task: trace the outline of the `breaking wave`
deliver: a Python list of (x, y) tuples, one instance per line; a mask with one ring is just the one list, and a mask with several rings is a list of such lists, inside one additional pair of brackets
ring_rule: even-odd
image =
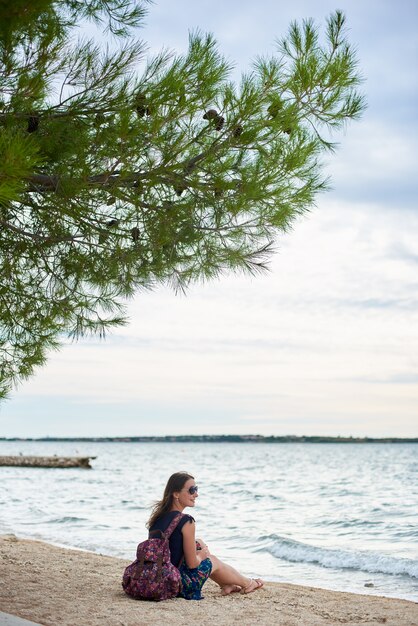
[(377, 573), (408, 576), (412, 578), (418, 578), (418, 560), (399, 558), (368, 551), (351, 551), (318, 547), (307, 544), (273, 534), (259, 538), (265, 544), (261, 546), (256, 551), (266, 551), (277, 558), (296, 563), (313, 563), (325, 568), (344, 569), (351, 569), (371, 573)]

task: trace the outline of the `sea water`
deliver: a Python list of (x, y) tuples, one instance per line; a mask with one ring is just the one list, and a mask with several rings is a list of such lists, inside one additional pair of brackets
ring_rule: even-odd
[(10, 533), (133, 560), (137, 543), (146, 538), (145, 525), (153, 502), (161, 497), (167, 479), (174, 471), (185, 470), (194, 476), (199, 487), (199, 495), (194, 509), (185, 509), (195, 517), (198, 535), (207, 542), (211, 551), (247, 575), (317, 587), (418, 600), (418, 444), (196, 443), (0, 442), (0, 454), (96, 456), (92, 470), (0, 467), (0, 533)]

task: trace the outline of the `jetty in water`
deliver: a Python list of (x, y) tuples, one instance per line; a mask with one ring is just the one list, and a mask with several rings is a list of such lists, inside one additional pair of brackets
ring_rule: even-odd
[(20, 455), (18, 456), (0, 456), (0, 466), (50, 468), (75, 468), (92, 469), (90, 461), (98, 457), (74, 457), (52, 456), (26, 456)]

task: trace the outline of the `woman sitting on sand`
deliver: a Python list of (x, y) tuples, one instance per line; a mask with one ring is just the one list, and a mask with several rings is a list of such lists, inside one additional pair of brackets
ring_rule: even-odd
[[(169, 541), (172, 563), (179, 568), (182, 580), (182, 590), (178, 596), (188, 599), (201, 600), (201, 590), (208, 577), (215, 581), (221, 588), (221, 593), (226, 596), (237, 591), (246, 594), (261, 588), (264, 584), (262, 580), (258, 578), (254, 579), (248, 578), (242, 575), (232, 567), (222, 562), (215, 556), (211, 554), (206, 544), (200, 539), (196, 541), (195, 536), (195, 521), (192, 516), (184, 514), (171, 536)], [(153, 531), (165, 531), (178, 512), (182, 513), (185, 507), (195, 507), (195, 501), (198, 496), (198, 488), (192, 476), (185, 472), (177, 472), (170, 477), (165, 488), (163, 498), (155, 504), (147, 525), (151, 538)]]

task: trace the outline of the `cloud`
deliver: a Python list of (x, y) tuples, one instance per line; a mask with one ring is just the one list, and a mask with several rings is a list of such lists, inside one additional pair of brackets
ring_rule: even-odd
[(412, 249), (412, 244), (411, 246), (401, 241), (396, 241), (389, 246), (387, 252), (389, 257), (398, 260), (405, 262), (406, 264), (414, 266), (413, 269), (416, 270), (415, 265), (418, 264), (418, 252)]
[(401, 132), (395, 127), (390, 128), (384, 120), (373, 120), (369, 111), (361, 123), (349, 129), (348, 136), (344, 139), (341, 147), (333, 157), (327, 169), (331, 174), (334, 198), (361, 204), (369, 203), (377, 212), (386, 209), (398, 212), (405, 209), (417, 210), (418, 186), (417, 178), (415, 174), (418, 145), (415, 135), (406, 128)]
[[(332, 175), (334, 190), (317, 199), (317, 208), (296, 223), (293, 232), (277, 237), (278, 254), (271, 261), (271, 272), (255, 279), (243, 276), (224, 276), (219, 282), (193, 286), (185, 298), (162, 288), (139, 296), (128, 305), (131, 323), (101, 342), (94, 338), (68, 345), (30, 380), (24, 383), (0, 411), (0, 427), (4, 434), (70, 434), (77, 435), (254, 432), (282, 434), (416, 435), (418, 324), (416, 234), (418, 230), (417, 193), (415, 169), (417, 113), (414, 101), (417, 83), (413, 61), (416, 57), (416, 4), (405, 0), (401, 9), (388, 0), (342, 2), (347, 13), (351, 40), (357, 42), (370, 106), (362, 122), (352, 125), (326, 169)], [(331, 0), (312, 3), (307, 0), (289, 4), (265, 1), (256, 5), (248, 0), (225, 3), (215, 11), (212, 2), (180, 0), (152, 5), (147, 28), (138, 33), (157, 51), (164, 45), (185, 51), (188, 30), (197, 27), (215, 32), (223, 52), (238, 63), (236, 73), (247, 70), (256, 54), (273, 52), (275, 37), (285, 34), (291, 19), (312, 15), (320, 21), (335, 8)]]
[(357, 382), (367, 384), (388, 385), (418, 385), (418, 368), (416, 371), (410, 372), (399, 373), (394, 375), (383, 378), (366, 377), (360, 378), (354, 378), (348, 379), (353, 382)]
[[(49, 365), (19, 390), (20, 405), (29, 407), (39, 403), (58, 416), (74, 414), (81, 429), (85, 419), (105, 434), (122, 426), (126, 434), (136, 418), (141, 428), (150, 418), (156, 428), (170, 427), (172, 433), (191, 426), (195, 414), (198, 433), (222, 424), (228, 433), (248, 429), (249, 416), (254, 415), (253, 430), (277, 428), (289, 432), (302, 418), (310, 421), (315, 432), (334, 415), (333, 433), (341, 433), (341, 419), (364, 428), (359, 415), (375, 420), (377, 415), (393, 415), (396, 407), (403, 405), (402, 414), (412, 417), (416, 400), (413, 389), (405, 400), (405, 372), (415, 372), (409, 351), (418, 353), (416, 297), (410, 293), (417, 273), (408, 270), (403, 261), (387, 253), (397, 244), (396, 216), (383, 212), (378, 222), (367, 205), (355, 208), (329, 200), (282, 239), (280, 253), (273, 260), (271, 273), (256, 280), (248, 277), (226, 277), (219, 282), (193, 287), (187, 297), (177, 297), (166, 288), (139, 296), (128, 306), (132, 322), (104, 341), (88, 340), (66, 346), (62, 352), (52, 355)], [(9, 402), (5, 409), (13, 416), (14, 404)], [(178, 417), (173, 428), (169, 415)], [(378, 380), (383, 392), (375, 392)], [(56, 427), (68, 430), (68, 422)], [(102, 422), (92, 415), (103, 415)]]

